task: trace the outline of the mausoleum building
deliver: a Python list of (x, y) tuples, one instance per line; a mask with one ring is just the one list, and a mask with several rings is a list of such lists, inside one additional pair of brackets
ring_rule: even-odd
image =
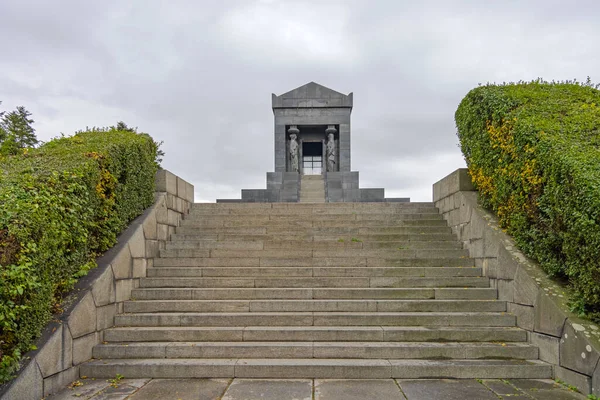
[(346, 95), (313, 82), (311, 82), (279, 96), (272, 94), (272, 107), (274, 115), (274, 172), (267, 172), (267, 189), (242, 189), (241, 200), (216, 200), (220, 202), (232, 201), (251, 202), (362, 202), (407, 201), (409, 199), (385, 199), (384, 188), (359, 188), (359, 171), (351, 171), (351, 114), (353, 106), (353, 93)]

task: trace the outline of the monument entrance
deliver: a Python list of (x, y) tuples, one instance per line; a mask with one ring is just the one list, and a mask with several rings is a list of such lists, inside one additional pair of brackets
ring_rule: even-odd
[(366, 189), (359, 188), (359, 176), (357, 171), (351, 171), (351, 136), (350, 123), (353, 104), (353, 93), (346, 95), (313, 82), (304, 85), (279, 96), (272, 94), (272, 107), (275, 119), (274, 124), (274, 172), (267, 172), (267, 189), (242, 189), (242, 200), (216, 200), (220, 202), (299, 202), (303, 177), (311, 176), (313, 181), (320, 174), (323, 184), (323, 202), (357, 202), (408, 201), (408, 199), (384, 199), (384, 188)]

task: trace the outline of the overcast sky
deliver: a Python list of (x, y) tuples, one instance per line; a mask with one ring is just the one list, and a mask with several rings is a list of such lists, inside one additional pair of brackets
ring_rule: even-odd
[(420, 201), (431, 201), (431, 184), (465, 164), (457, 144), (454, 113), (463, 96), (478, 83), (529, 80), (542, 77), (548, 80), (574, 79), (600, 81), (600, 1), (530, 1), (280, 0), (228, 0), (162, 1), (0, 0), (0, 110), (11, 110), (21, 104), (32, 112), (38, 137), (43, 141), (90, 126), (108, 126), (122, 120), (164, 143), (164, 167), (195, 185), (196, 201), (213, 201), (217, 198), (239, 198), (241, 188), (266, 188), (265, 173), (273, 170), (273, 118), (270, 93), (281, 94), (313, 80), (338, 92), (355, 94), (352, 118), (352, 169), (360, 172), (361, 187), (385, 187), (387, 197), (408, 197)]

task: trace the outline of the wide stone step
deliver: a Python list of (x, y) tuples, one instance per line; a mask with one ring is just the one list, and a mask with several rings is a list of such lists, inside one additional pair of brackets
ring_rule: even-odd
[(307, 220), (299, 218), (298, 219), (267, 221), (263, 222), (250, 220), (238, 219), (233, 219), (229, 221), (216, 220), (188, 219), (181, 221), (181, 227), (203, 228), (208, 227), (216, 228), (221, 227), (225, 228), (252, 227), (258, 225), (268, 228), (284, 228), (288, 230), (295, 228), (301, 229), (326, 227), (327, 228), (343, 227), (354, 228), (391, 227), (397, 228), (400, 227), (447, 227), (447, 222), (442, 219), (435, 219), (391, 220), (387, 219), (369, 220)]
[(470, 258), (443, 258), (393, 259), (385, 258), (345, 257), (297, 258), (243, 258), (237, 257), (203, 258), (184, 257), (180, 258), (156, 258), (153, 263), (155, 267), (313, 267), (343, 267), (347, 268), (352, 267), (421, 267), (425, 268), (432, 267), (452, 267), (465, 268), (474, 266), (474, 260)]
[(381, 249), (377, 250), (359, 249), (333, 250), (276, 249), (262, 250), (246, 250), (214, 249), (210, 250), (206, 249), (171, 249), (169, 250), (160, 250), (160, 257), (167, 258), (312, 258), (354, 258), (352, 257), (399, 259), (412, 259), (424, 257), (431, 258), (467, 258), (469, 255), (467, 250), (461, 249)]
[(548, 364), (535, 360), (403, 360), (371, 359), (116, 359), (112, 360), (96, 360), (80, 365), (80, 375), (100, 379), (113, 378), (118, 374), (131, 378), (229, 378), (233, 377), (244, 378), (335, 378), (354, 379), (381, 378), (461, 378), (506, 379), (520, 378), (525, 379), (548, 379), (552, 377), (552, 367)]
[(124, 302), (124, 313), (181, 312), (304, 312), (308, 311), (325, 312), (444, 312), (506, 312), (506, 303), (498, 300), (392, 300), (138, 300)]
[(237, 221), (253, 221), (257, 223), (267, 223), (273, 221), (362, 221), (366, 220), (371, 221), (380, 221), (384, 220), (389, 221), (420, 220), (443, 220), (443, 216), (435, 211), (430, 213), (380, 213), (358, 214), (354, 213), (332, 214), (310, 214), (306, 213), (296, 214), (231, 214), (198, 214), (192, 213), (185, 216), (184, 221), (220, 221), (224, 222)]
[(308, 287), (312, 288), (323, 287), (365, 288), (390, 287), (406, 288), (429, 287), (489, 287), (489, 278), (480, 276), (470, 277), (439, 277), (433, 276), (431, 277), (218, 277), (214, 278), (178, 277), (140, 278), (140, 284), (141, 288), (223, 288), (297, 288)]
[[(333, 234), (327, 235), (310, 235), (302, 233), (294, 233), (285, 234), (229, 234), (203, 233), (195, 235), (175, 234), (170, 235), (173, 242), (180, 241), (200, 241), (204, 240), (223, 241), (253, 241), (257, 240), (278, 241), (288, 241), (292, 240), (298, 243), (310, 242), (337, 241), (352, 242), (353, 237), (346, 235), (337, 235)], [(449, 233), (421, 233), (419, 234), (391, 234), (369, 235), (362, 235), (360, 239), (363, 243), (372, 242), (387, 242), (391, 241), (396, 242), (437, 241), (449, 241), (456, 242), (456, 237)]]
[(465, 277), (482, 276), (482, 269), (475, 267), (392, 267), (388, 268), (382, 267), (163, 267), (147, 268), (147, 277), (263, 277), (267, 276), (294, 277), (387, 277), (395, 276), (434, 277)]
[(339, 227), (323, 226), (325, 227), (303, 227), (286, 225), (276, 227), (270, 226), (271, 227), (260, 226), (231, 228), (227, 227), (176, 226), (176, 234), (183, 234), (197, 235), (202, 234), (252, 234), (287, 235), (311, 235), (315, 236), (322, 235), (347, 235), (353, 237), (357, 237), (357, 235), (406, 234), (416, 235), (423, 234), (451, 234), (451, 228), (447, 226), (390, 226), (368, 227), (353, 226)]
[(132, 299), (137, 300), (194, 300), (261, 299), (267, 300), (272, 299), (428, 299), (451, 300), (492, 300), (497, 298), (497, 290), (492, 288), (351, 288), (145, 288), (132, 290)]
[(230, 240), (225, 241), (207, 240), (174, 240), (166, 243), (166, 249), (223, 249), (246, 250), (262, 250), (300, 248), (304, 250), (324, 250), (389, 249), (394, 250), (417, 249), (462, 249), (462, 245), (458, 242), (454, 241), (410, 241), (364, 242), (358, 239), (351, 240), (338, 239), (340, 240), (317, 241), (303, 242), (299, 245), (297, 241), (288, 240), (264, 241), (259, 240), (245, 241), (240, 240), (236, 241)]
[(338, 341), (342, 342), (361, 341), (379, 342), (383, 341), (418, 342), (527, 342), (527, 331), (514, 327), (423, 327), (369, 326), (278, 326), (274, 327), (262, 326), (230, 327), (122, 327), (112, 328), (104, 331), (104, 340), (108, 342), (143, 342), (168, 341), (172, 342), (193, 341), (274, 341), (282, 342), (289, 341)]
[(180, 342), (112, 343), (96, 345), (93, 349), (93, 357), (97, 359), (160, 358), (252, 358), (318, 358), (329, 359), (333, 358), (372, 359), (438, 359), (442, 358), (461, 359), (536, 359), (538, 355), (538, 348), (527, 344), (519, 343), (472, 343), (468, 342), (456, 343), (400, 342), (250, 342), (222, 342)]
[(415, 312), (283, 312), (247, 312), (237, 313), (140, 313), (122, 314), (115, 316), (115, 326), (396, 326), (400, 325), (405, 326), (515, 326), (515, 319), (514, 315), (504, 313), (482, 312), (473, 313), (465, 312), (450, 313), (428, 312), (423, 313)]

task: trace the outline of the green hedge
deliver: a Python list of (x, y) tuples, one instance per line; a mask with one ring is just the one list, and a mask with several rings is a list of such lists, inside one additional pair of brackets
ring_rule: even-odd
[(566, 279), (573, 289), (572, 310), (600, 321), (600, 92), (590, 84), (536, 82), (482, 86), (471, 90), (458, 106), (455, 117), (462, 150), (475, 186), (479, 191), (484, 205), (498, 214), (500, 225), (513, 236), (522, 250), (537, 261), (549, 275)]
[(116, 238), (120, 231), (154, 201), (154, 180), (157, 169), (157, 144), (148, 135), (108, 128), (79, 132), (74, 136), (55, 139), (36, 149), (25, 150), (23, 154), (0, 159), (0, 382), (8, 379), (17, 366), (21, 354), (28, 351), (53, 313), (60, 310), (60, 295), (74, 286), (78, 277), (84, 276), (95, 264), (95, 258), (116, 243)]

